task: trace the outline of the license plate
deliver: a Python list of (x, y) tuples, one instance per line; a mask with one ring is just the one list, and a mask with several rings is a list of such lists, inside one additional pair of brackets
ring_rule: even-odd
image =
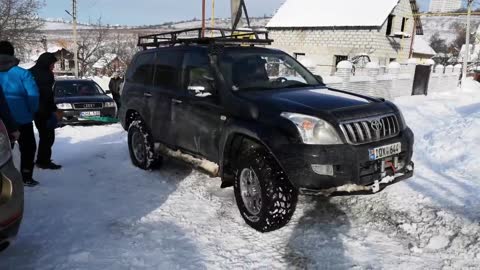
[(394, 155), (401, 153), (401, 143), (397, 143), (389, 145), (388, 145), (372, 149), (369, 150), (369, 156), (370, 160), (377, 160)]
[(88, 111), (84, 112), (80, 112), (80, 117), (86, 117), (95, 116), (99, 116), (101, 115), (100, 111)]

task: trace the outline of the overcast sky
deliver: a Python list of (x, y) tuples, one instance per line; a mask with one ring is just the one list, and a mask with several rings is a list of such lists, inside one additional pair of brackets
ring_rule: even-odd
[[(190, 19), (196, 17), (201, 17), (201, 0), (96, 0), (78, 0), (78, 12), (79, 20), (83, 22), (96, 21), (101, 16), (103, 23), (132, 25), (157, 24), (169, 21), (176, 21)], [(285, 0), (246, 0), (250, 16), (260, 16), (273, 14)], [(41, 13), (42, 17), (51, 18), (62, 18), (69, 19), (64, 10), (71, 10), (71, 0), (46, 0), (46, 6)], [(217, 17), (225, 17), (229, 16), (230, 8), (230, 0), (215, 0), (216, 4), (216, 13)], [(430, 0), (417, 0), (423, 9), (426, 9)], [(211, 3), (212, 0), (206, 0), (209, 7), (208, 12), (210, 15)], [(316, 0), (319, 1), (327, 1), (325, 0)]]

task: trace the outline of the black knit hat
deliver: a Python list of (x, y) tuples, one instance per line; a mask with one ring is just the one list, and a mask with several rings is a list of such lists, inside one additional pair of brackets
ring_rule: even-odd
[(8, 41), (0, 41), (0, 55), (7, 55), (14, 56), (14, 46)]

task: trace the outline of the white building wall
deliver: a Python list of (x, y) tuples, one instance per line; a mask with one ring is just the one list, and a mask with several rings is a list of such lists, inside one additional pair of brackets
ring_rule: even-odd
[[(292, 28), (283, 29), (269, 28), (270, 36), (274, 40), (273, 47), (283, 50), (293, 55), (295, 53), (306, 53), (305, 57), (316, 64), (315, 73), (325, 76), (330, 75), (335, 72), (335, 56), (338, 55), (352, 57), (359, 54), (369, 54), (373, 61), (378, 63), (381, 67), (386, 67), (392, 58), (401, 62), (405, 62), (408, 58), (411, 46), (411, 38), (395, 38), (386, 36), (387, 26), (387, 17), (382, 28), (351, 28), (347, 29), (321, 28), (316, 29), (312, 28), (308, 29)], [(392, 13), (395, 17), (393, 25), (392, 33), (401, 32), (402, 18), (408, 18), (404, 32), (411, 35), (413, 32), (414, 20), (409, 0), (402, 0)]]
[(432, 12), (450, 12), (455, 11), (461, 8), (462, 6), (462, 0), (431, 0), (429, 11)]

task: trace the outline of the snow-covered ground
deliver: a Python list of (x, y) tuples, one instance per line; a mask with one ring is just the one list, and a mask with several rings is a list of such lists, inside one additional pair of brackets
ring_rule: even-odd
[(221, 180), (206, 176), (181, 163), (170, 160), (159, 171), (145, 172), (133, 167), (129, 160), (125, 133), (119, 125), (96, 127), (66, 127), (57, 131), (57, 141), (55, 147), (55, 160), (64, 165), (64, 170), (57, 172), (37, 171), (35, 177), (42, 183), (39, 187), (26, 189), (25, 218), (17, 241), (10, 249), (0, 255), (0, 269), (251, 269), (290, 269), (294, 268), (327, 269), (477, 269), (480, 262), (480, 145), (477, 141), (480, 137), (480, 86), (470, 81), (468, 91), (455, 90), (448, 93), (402, 98), (394, 101), (401, 107), (408, 122), (416, 134), (415, 158), (416, 174), (413, 179), (394, 185), (378, 195), (327, 199), (317, 198), (303, 198), (291, 223), (281, 230), (266, 234), (256, 232), (245, 224), (236, 207), (232, 190), (219, 188)]

